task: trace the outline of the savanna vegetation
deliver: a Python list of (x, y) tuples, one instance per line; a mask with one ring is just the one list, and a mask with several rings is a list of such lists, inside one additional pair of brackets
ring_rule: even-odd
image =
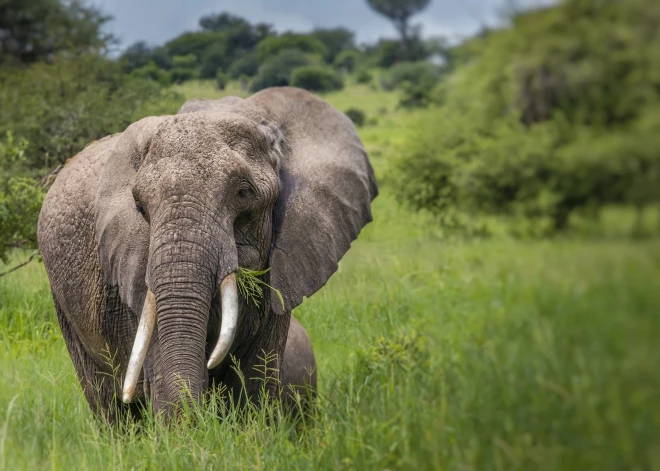
[[(104, 15), (77, 2), (33, 1), (34, 14), (18, 15), (25, 4), (12, 1), (0, 7), (0, 41), (0, 273), (26, 261), (36, 247), (35, 224), (42, 197), (60, 165), (91, 141), (120, 130), (142, 116), (175, 112), (186, 99), (246, 96), (262, 87), (290, 83), (310, 87), (355, 121), (375, 168), (382, 194), (373, 202), (374, 222), (366, 227), (326, 287), (293, 312), (310, 333), (319, 365), (319, 399), (314, 415), (294, 420), (273, 403), (256, 410), (220, 409), (215, 400), (187, 412), (178, 425), (168, 427), (149, 414), (144, 423), (109, 428), (95, 420), (83, 397), (58, 326), (43, 265), (33, 262), (0, 278), (0, 469), (660, 469), (660, 383), (655, 342), (660, 334), (660, 128), (660, 10), (653, 0), (566, 0), (551, 8), (514, 14), (508, 24), (449, 47), (446, 41), (425, 39), (409, 20), (398, 28), (401, 38), (356, 46), (352, 32), (343, 29), (277, 34), (272, 27), (222, 13), (201, 18), (199, 30), (182, 35), (161, 46), (133, 45), (117, 60), (105, 54), (113, 39), (101, 33)], [(41, 8), (59, 12), (39, 22)], [(35, 20), (11, 29), (15, 17)]]

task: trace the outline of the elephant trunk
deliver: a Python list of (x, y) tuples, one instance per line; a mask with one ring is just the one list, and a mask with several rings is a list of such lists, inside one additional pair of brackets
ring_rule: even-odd
[[(191, 275), (183, 276), (178, 275), (176, 282), (161, 283), (155, 290), (158, 331), (163, 375), (164, 392), (168, 402), (177, 403), (184, 400), (190, 403), (199, 399), (208, 383), (208, 376), (206, 367), (205, 346), (211, 299), (213, 292), (213, 283), (200, 281)], [(175, 271), (181, 271), (184, 267), (178, 267)]]
[[(199, 400), (208, 385), (209, 377), (207, 367), (206, 344), (212, 300), (218, 281), (227, 278), (234, 279), (233, 273), (237, 268), (237, 254), (234, 239), (225, 231), (207, 231), (187, 229), (185, 233), (172, 228), (172, 224), (166, 224), (163, 232), (156, 231), (152, 240), (152, 252), (150, 256), (150, 286), (155, 295), (157, 330), (163, 379), (163, 396), (167, 402), (175, 404), (184, 401), (191, 403)], [(230, 346), (236, 329), (237, 315), (237, 302), (232, 302), (227, 322), (223, 312), (220, 340), (226, 353)]]

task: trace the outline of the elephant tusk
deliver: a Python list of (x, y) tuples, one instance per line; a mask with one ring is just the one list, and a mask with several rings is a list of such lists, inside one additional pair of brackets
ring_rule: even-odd
[(208, 361), (207, 366), (209, 370), (215, 367), (226, 357), (233, 342), (236, 331), (238, 316), (238, 295), (236, 277), (235, 273), (231, 273), (223, 279), (220, 285), (221, 307), (221, 327), (218, 341)]
[(124, 383), (122, 401), (127, 404), (132, 401), (138, 381), (140, 372), (142, 368), (148, 349), (154, 328), (156, 319), (156, 303), (155, 296), (151, 290), (148, 290), (145, 300), (139, 323), (125, 378)]

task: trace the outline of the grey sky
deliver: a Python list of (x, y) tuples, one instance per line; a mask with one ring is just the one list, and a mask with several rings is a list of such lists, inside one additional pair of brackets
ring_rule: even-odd
[[(226, 11), (242, 16), (252, 22), (265, 22), (273, 24), (277, 30), (309, 31), (315, 27), (327, 27), (344, 26), (356, 32), (358, 42), (372, 41), (381, 37), (396, 36), (390, 21), (370, 10), (365, 0), (97, 0), (96, 4), (106, 13), (115, 17), (108, 29), (120, 39), (122, 48), (142, 39), (153, 45), (162, 43), (183, 32), (197, 29), (198, 19), (205, 14)], [(494, 24), (504, 5), (514, 4), (521, 7), (548, 3), (548, 0), (432, 0), (430, 7), (423, 13), (414, 18), (414, 23), (422, 23), (424, 36), (441, 35), (456, 38), (474, 33), (481, 24)]]

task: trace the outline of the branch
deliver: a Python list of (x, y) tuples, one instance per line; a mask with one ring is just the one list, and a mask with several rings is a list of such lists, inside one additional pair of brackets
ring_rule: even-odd
[(37, 250), (35, 250), (30, 256), (27, 261), (24, 262), (6, 271), (0, 273), (0, 277), (4, 276), (17, 270), (23, 267), (28, 264), (33, 260), (35, 256), (39, 255), (41, 253)]

